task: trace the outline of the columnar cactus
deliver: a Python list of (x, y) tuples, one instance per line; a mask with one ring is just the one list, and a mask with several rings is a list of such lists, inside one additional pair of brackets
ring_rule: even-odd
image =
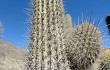
[(3, 28), (2, 22), (0, 22), (0, 40), (2, 38)]
[(66, 14), (65, 17), (66, 22), (65, 20), (65, 25), (66, 27), (64, 28), (71, 30), (72, 30), (72, 19), (70, 14)]
[(64, 13), (63, 4), (62, 0), (32, 0), (32, 14), (31, 25), (30, 40), (31, 38), (30, 42), (29, 49), (28, 66), (27, 64), (28, 68), (26, 69), (31, 70), (69, 70), (69, 66), (68, 62), (66, 58), (66, 54), (64, 50), (65, 50), (65, 46), (64, 41), (66, 41), (62, 38), (64, 38), (63, 32), (64, 34), (63, 28), (64, 30)]
[(92, 65), (98, 57), (99, 51), (100, 53), (101, 41), (101, 34), (99, 30), (91, 24), (87, 23), (89, 22), (84, 22), (84, 23), (77, 25), (73, 30), (70, 36), (71, 36), (68, 41), (67, 47), (67, 51), (66, 49), (68, 55), (67, 55), (69, 62), (70, 60), (71, 70), (89, 70)]
[(65, 17), (65, 30), (64, 28), (65, 32), (65, 39), (66, 37), (65, 44), (66, 46), (65, 49), (67, 46), (66, 42), (67, 43), (69, 39), (67, 38), (71, 35), (70, 32), (71, 34), (73, 29), (72, 28), (72, 19), (70, 14), (66, 14)]

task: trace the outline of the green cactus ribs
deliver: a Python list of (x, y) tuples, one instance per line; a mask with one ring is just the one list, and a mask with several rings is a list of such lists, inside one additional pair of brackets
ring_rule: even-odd
[(101, 33), (98, 29), (98, 28), (94, 26), (95, 25), (88, 23), (90, 22), (83, 22), (83, 23), (76, 26), (73, 30), (70, 36), (71, 36), (69, 42), (68, 40), (67, 53), (68, 55), (67, 56), (71, 66), (70, 65), (71, 70), (88, 70), (96, 60), (97, 59), (100, 52), (100, 50), (102, 43), (101, 38), (102, 40), (101, 35)]

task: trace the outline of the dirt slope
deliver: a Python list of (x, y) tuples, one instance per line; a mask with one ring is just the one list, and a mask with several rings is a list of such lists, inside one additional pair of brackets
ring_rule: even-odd
[(24, 59), (26, 52), (23, 50), (14, 46), (14, 45), (8, 42), (1, 40), (0, 41), (0, 70), (23, 70), (25, 61), (24, 60)]

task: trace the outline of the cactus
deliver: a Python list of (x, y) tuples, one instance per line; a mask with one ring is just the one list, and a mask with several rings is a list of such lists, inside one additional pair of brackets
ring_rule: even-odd
[(65, 47), (66, 49), (67, 45), (66, 43), (69, 41), (68, 37), (70, 36), (70, 32), (71, 34), (73, 29), (72, 28), (72, 19), (70, 14), (66, 14), (65, 17), (65, 39), (66, 37), (65, 43), (66, 47)]
[(64, 52), (65, 48), (64, 42), (66, 40), (62, 38), (64, 38), (64, 22), (65, 24), (64, 17), (64, 13), (63, 4), (62, 0), (32, 0), (32, 11), (31, 26), (30, 37), (29, 52), (27, 66), (27, 70), (69, 70), (69, 65), (67, 60), (65, 50)]
[(92, 65), (98, 57), (100, 51), (101, 43), (102, 45), (101, 38), (101, 34), (99, 30), (91, 24), (87, 22), (84, 22), (84, 23), (77, 25), (73, 30), (70, 36), (67, 45), (66, 53), (67, 52), (68, 61), (70, 61), (70, 65), (72, 66), (70, 66), (71, 70), (88, 70), (90, 69)]
[(64, 28), (71, 30), (72, 28), (72, 19), (70, 14), (66, 14), (65, 16), (65, 20), (66, 20), (65, 22), (66, 24), (65, 23), (66, 27)]
[(100, 70), (110, 70), (110, 49), (105, 49), (101, 55), (100, 60)]
[(3, 30), (3, 26), (1, 21), (0, 23), (0, 39), (2, 39)]

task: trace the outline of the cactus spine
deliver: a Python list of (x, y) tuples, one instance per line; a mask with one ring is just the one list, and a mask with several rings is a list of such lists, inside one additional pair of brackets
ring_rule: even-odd
[(91, 24), (87, 23), (89, 22), (85, 22), (75, 27), (72, 32), (69, 42), (68, 41), (67, 51), (68, 57), (67, 55), (69, 62), (70, 60), (71, 70), (89, 70), (89, 69), (95, 61), (97, 58), (100, 50), (101, 44), (101, 35), (99, 30)]
[(63, 34), (64, 30), (63, 32), (64, 26), (64, 13), (63, 4), (62, 0), (32, 0), (32, 15), (31, 30), (30, 34), (31, 33), (30, 37), (31, 41), (30, 42), (28, 62), (28, 70), (69, 70), (68, 62), (67, 61), (65, 56), (66, 56), (64, 51), (63, 51), (65, 47), (64, 43)]

